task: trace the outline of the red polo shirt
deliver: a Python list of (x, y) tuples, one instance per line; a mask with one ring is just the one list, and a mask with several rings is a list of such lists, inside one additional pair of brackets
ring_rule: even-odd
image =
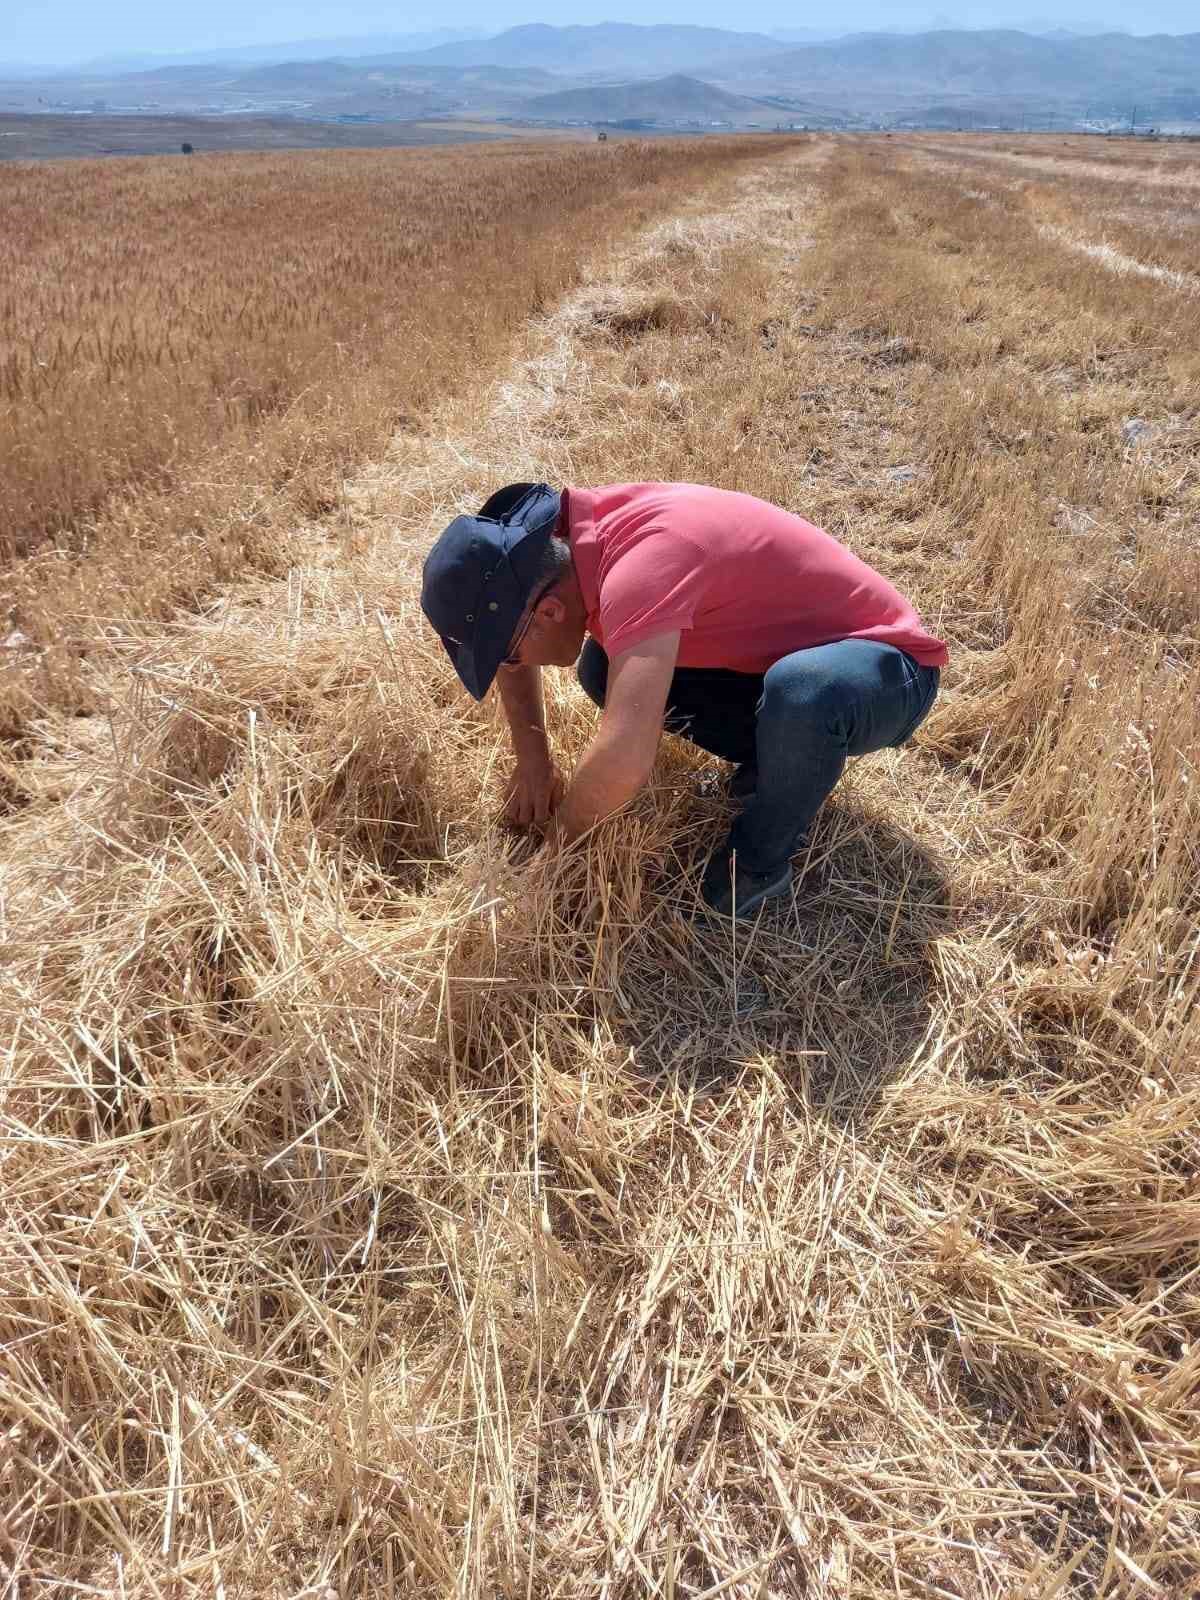
[(894, 645), (924, 665), (941, 666), (948, 660), (946, 645), (925, 629), (914, 608), (889, 582), (827, 533), (792, 513), (748, 495), (693, 484), (647, 483), (565, 489), (562, 518), (588, 615), (587, 629), (611, 657), (663, 632), (681, 631), (678, 666), (721, 668), (759, 675), (781, 657), (803, 649), (851, 637)]

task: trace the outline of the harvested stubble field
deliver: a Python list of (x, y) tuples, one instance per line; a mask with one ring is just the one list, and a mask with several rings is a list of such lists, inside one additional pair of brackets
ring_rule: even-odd
[[(752, 145), (753, 162), (662, 173), (640, 232), (554, 231), (569, 255), (535, 316), (492, 344), (486, 383), (461, 351), (474, 323), (424, 290), (429, 340), (391, 444), (302, 522), (278, 516), (216, 568), (204, 542), (137, 510), (170, 502), (155, 482), (128, 490), (134, 546), (55, 539), (55, 592), (28, 562), (10, 664), (9, 817), (0, 836), (4, 963), (3, 1560), (18, 1592), (142, 1595), (899, 1596), (993, 1600), (1194, 1595), (1200, 1585), (1200, 1191), (1197, 1160), (1200, 1036), (1198, 300), (1178, 273), (1176, 200), (1198, 177), (1182, 154), (1157, 186), (1159, 149), (1022, 143), (917, 138)], [(505, 765), (497, 717), (463, 697), (418, 618), (414, 576), (431, 533), (498, 483), (531, 475), (567, 482), (689, 477), (762, 494), (818, 520), (909, 589), (953, 649), (941, 702), (911, 749), (861, 761), (824, 811), (790, 904), (735, 935), (694, 920), (692, 882), (724, 809), (697, 757), (664, 745), (653, 790), (580, 856), (521, 863), (493, 822)], [(593, 715), (566, 680), (551, 691), (561, 754), (571, 760)]]

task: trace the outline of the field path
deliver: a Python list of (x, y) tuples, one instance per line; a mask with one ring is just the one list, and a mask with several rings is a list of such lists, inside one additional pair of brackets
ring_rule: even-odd
[[(788, 159), (772, 161), (687, 198), (675, 212), (616, 249), (601, 247), (582, 267), (583, 284), (544, 317), (533, 319), (517, 342), (509, 372), (479, 393), (460, 396), (424, 420), (419, 432), (400, 431), (386, 457), (347, 482), (345, 494), (357, 530), (395, 530), (398, 560), (422, 558), (428, 534), (462, 511), (475, 509), (496, 485), (534, 475), (553, 483), (572, 481), (576, 461), (589, 440), (619, 437), (628, 387), (611, 371), (613, 347), (637, 338), (639, 330), (620, 321), (646, 303), (648, 289), (681, 279), (687, 304), (699, 313), (704, 294), (719, 278), (724, 251), (752, 243), (777, 251), (784, 266), (804, 248), (803, 207), (817, 203), (810, 176), (828, 159), (829, 145), (804, 143)], [(668, 315), (658, 332), (674, 332)], [(409, 529), (418, 545), (409, 550)]]

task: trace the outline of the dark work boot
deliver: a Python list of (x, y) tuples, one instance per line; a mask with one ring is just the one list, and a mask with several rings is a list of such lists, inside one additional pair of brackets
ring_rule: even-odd
[(728, 845), (723, 845), (709, 860), (702, 878), (701, 893), (704, 904), (717, 915), (741, 919), (751, 917), (766, 900), (788, 894), (792, 882), (792, 871), (790, 859), (766, 873), (756, 873), (742, 866)]

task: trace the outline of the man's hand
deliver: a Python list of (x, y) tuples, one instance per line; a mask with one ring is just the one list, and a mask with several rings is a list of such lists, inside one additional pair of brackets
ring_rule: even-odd
[(550, 819), (563, 798), (564, 784), (552, 759), (547, 756), (543, 759), (519, 760), (514, 768), (502, 816), (506, 824), (518, 829), (524, 829), (533, 824), (544, 824)]
[(507, 824), (519, 829), (546, 822), (563, 798), (563, 784), (552, 759), (546, 738), (539, 667), (520, 665), (513, 667), (502, 666), (497, 675), (498, 686), (512, 738), (515, 760), (502, 816)]

